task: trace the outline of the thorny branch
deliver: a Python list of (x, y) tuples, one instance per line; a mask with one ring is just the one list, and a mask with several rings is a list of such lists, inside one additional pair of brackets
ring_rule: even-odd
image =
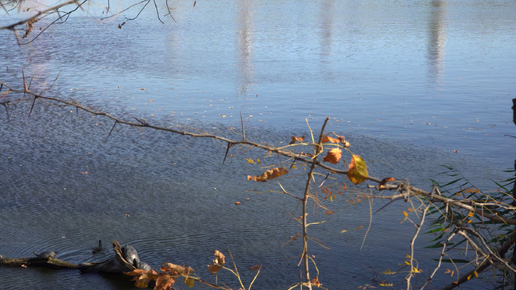
[[(208, 133), (197, 133), (176, 129), (157, 126), (152, 124), (141, 118), (131, 116), (136, 121), (129, 121), (115, 116), (93, 107), (81, 104), (76, 101), (71, 101), (47, 96), (33, 92), (24, 84), (23, 89), (15, 89), (4, 82), (0, 82), (2, 88), (8, 88), (6, 92), (0, 92), (0, 104), (7, 108), (10, 104), (14, 104), (18, 102), (38, 99), (57, 103), (67, 106), (71, 106), (97, 116), (103, 116), (115, 122), (108, 135), (108, 139), (117, 124), (129, 125), (140, 128), (147, 128), (194, 137), (215, 139), (227, 143), (226, 154), (232, 146), (239, 144), (262, 149), (280, 155), (311, 165), (312, 169), (316, 167), (326, 170), (334, 174), (346, 175), (347, 171), (335, 168), (322, 163), (316, 158), (319, 152), (317, 148), (314, 154), (294, 152), (290, 151), (290, 146), (279, 147), (253, 142), (246, 139), (240, 140), (233, 140), (220, 136)], [(367, 177), (367, 180), (378, 185), (368, 185), (369, 188), (379, 190), (380, 194), (370, 194), (367, 198), (389, 199), (393, 201), (400, 199), (408, 201), (411, 197), (415, 197), (427, 203), (423, 209), (423, 213), (410, 245), (411, 251), (410, 273), (407, 277), (407, 289), (411, 289), (410, 279), (416, 272), (414, 265), (414, 246), (415, 240), (419, 234), (430, 206), (438, 203), (446, 205), (446, 211), (452, 208), (465, 210), (479, 215), (481, 219), (508, 224), (516, 224), (516, 219), (503, 217), (493, 210), (486, 210), (493, 206), (504, 210), (516, 211), (516, 207), (487, 199), (483, 201), (470, 198), (454, 199), (443, 196), (437, 191), (437, 195), (433, 190), (429, 192), (411, 185), (404, 181), (398, 179), (385, 185), (380, 179), (373, 177)], [(441, 255), (437, 266), (421, 288), (426, 287), (432, 280), (440, 267), (445, 253), (446, 247), (453, 237), (459, 235), (463, 237), (473, 249), (484, 260), (475, 269), (457, 279), (453, 284), (448, 285), (446, 289), (451, 289), (469, 280), (473, 273), (480, 273), (490, 267), (501, 268), (516, 272), (514, 268), (503, 258), (506, 252), (513, 246), (516, 239), (516, 233), (512, 234), (507, 242), (496, 250), (485, 243), (485, 237), (468, 227), (464, 221), (454, 221), (455, 229), (442, 244)], [(27, 99), (14, 99), (15, 94), (25, 94), (33, 97)], [(387, 191), (395, 192), (390, 196), (381, 194)], [(320, 145), (320, 140), (317, 144), (306, 143), (302, 145)], [(309, 275), (307, 281), (306, 285), (310, 285)], [(304, 247), (304, 255), (306, 255), (306, 247)]]

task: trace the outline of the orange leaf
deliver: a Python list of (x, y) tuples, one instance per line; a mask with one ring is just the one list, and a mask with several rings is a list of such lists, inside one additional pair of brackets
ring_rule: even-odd
[(323, 161), (325, 162), (329, 162), (333, 164), (337, 164), (340, 160), (341, 159), (342, 151), (338, 148), (334, 148), (330, 150), (324, 158)]
[(256, 181), (265, 182), (270, 179), (276, 178), (285, 174), (289, 173), (287, 169), (284, 167), (280, 167), (276, 168), (273, 168), (268, 170), (261, 175), (259, 176), (252, 176), (248, 175), (247, 178), (248, 182), (250, 180)]
[(235, 205), (241, 205), (241, 203), (242, 202), (239, 201), (235, 202)]
[(322, 140), (322, 143), (329, 143), (327, 142), (334, 143), (341, 143), (343, 144), (345, 148), (350, 147), (350, 143), (346, 141), (344, 136), (340, 136), (332, 132), (336, 137), (337, 138), (326, 136), (324, 136)]
[(253, 271), (260, 270), (261, 269), (261, 265), (256, 265), (253, 267), (249, 269)]
[(290, 144), (294, 144), (296, 141), (301, 143), (302, 142), (305, 140), (305, 136), (297, 137), (296, 138), (293, 134), (291, 137), (292, 140), (291, 140)]
[(340, 140), (337, 138), (330, 137), (328, 136), (324, 136), (322, 140), (322, 143), (329, 143), (327, 142), (334, 143), (340, 143)]
[(354, 155), (353, 153), (352, 157), (347, 174), (348, 178), (356, 185), (357, 185), (367, 180), (368, 175), (367, 171), (367, 167), (365, 161), (358, 155)]
[(386, 184), (388, 182), (394, 181), (396, 180), (392, 177), (390, 177), (382, 179), (379, 185), (382, 186)]
[(322, 284), (319, 282), (318, 277), (313, 278), (310, 282), (312, 282), (310, 283), (317, 287), (320, 287)]

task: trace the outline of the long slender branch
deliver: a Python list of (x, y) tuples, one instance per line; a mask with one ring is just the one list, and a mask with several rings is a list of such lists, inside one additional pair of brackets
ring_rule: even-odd
[[(304, 163), (313, 165), (336, 174), (345, 175), (348, 171), (335, 168), (322, 163), (317, 158), (304, 158), (303, 156), (312, 156), (286, 150), (284, 149), (288, 147), (275, 147), (246, 140), (231, 140), (227, 138), (211, 134), (202, 134), (178, 130), (156, 126), (148, 123), (137, 123), (124, 120), (102, 111), (82, 105), (74, 101), (68, 101), (56, 98), (43, 96), (39, 94), (26, 90), (17, 90), (13, 89), (5, 83), (1, 82), (0, 83), (9, 89), (4, 95), (8, 93), (25, 93), (41, 100), (47, 100), (56, 102), (75, 107), (95, 115), (104, 116), (118, 122), (118, 123), (137, 127), (148, 128), (194, 137), (211, 138), (229, 143), (233, 145), (242, 144), (266, 150), (300, 161)], [(414, 195), (421, 195), (430, 198), (434, 203), (436, 202), (459, 207), (478, 214), (487, 219), (497, 222), (502, 222), (508, 224), (516, 224), (516, 218), (506, 218), (492, 214), (485, 213), (482, 209), (482, 207), (492, 203), (485, 203), (477, 202), (467, 198), (459, 200), (452, 199), (439, 195), (435, 195), (430, 192), (411, 185), (407, 185), (400, 182), (397, 184), (388, 184), (380, 186), (371, 186), (379, 190), (398, 190), (402, 185), (406, 188)], [(398, 194), (389, 197), (373, 195), (370, 197), (379, 198), (388, 198), (392, 199), (399, 198), (407, 198), (406, 194)], [(370, 176), (366, 179), (375, 183), (380, 184), (382, 180)], [(516, 210), (514, 206), (508, 206), (496, 205), (507, 209)], [(7, 104), (14, 101), (5, 101), (1, 104)]]
[(302, 206), (302, 214), (303, 222), (302, 220), (303, 234), (303, 253), (304, 267), (305, 281), (307, 284), (307, 288), (311, 290), (312, 289), (310, 281), (309, 268), (309, 262), (307, 248), (307, 241), (308, 237), (307, 230), (307, 204), (309, 196), (310, 184), (313, 177), (313, 172), (315, 168), (317, 157), (322, 148), (322, 139), (324, 134), (324, 130), (328, 121), (329, 121), (329, 117), (327, 117), (322, 127), (317, 145), (313, 163), (307, 176), (307, 180), (303, 197)]

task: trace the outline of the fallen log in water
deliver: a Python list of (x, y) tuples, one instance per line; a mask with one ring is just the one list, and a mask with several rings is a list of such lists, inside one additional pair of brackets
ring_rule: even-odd
[(54, 258), (8, 258), (0, 256), (0, 266), (13, 267), (43, 267), (57, 269), (78, 269), (85, 272), (94, 273), (98, 273), (121, 274), (135, 270), (137, 268), (124, 258), (122, 248), (118, 241), (114, 240), (113, 243), (113, 249), (115, 253), (115, 256), (103, 262), (95, 262), (79, 264), (79, 265), (71, 263)]

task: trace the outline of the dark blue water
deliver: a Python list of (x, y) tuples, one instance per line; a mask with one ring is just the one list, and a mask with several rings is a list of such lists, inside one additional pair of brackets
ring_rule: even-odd
[[(27, 76), (35, 76), (31, 86), (37, 91), (51, 84), (59, 74), (54, 89), (45, 95), (74, 99), (131, 120), (134, 115), (165, 126), (180, 124), (236, 139), (242, 138), (228, 127), (240, 128), (241, 112), (249, 139), (283, 145), (290, 141), (290, 135), (309, 135), (305, 118), (316, 131), (328, 115), (331, 119), (327, 130), (345, 135), (352, 144), (351, 151), (364, 157), (373, 176), (407, 178), (414, 184), (429, 189), (429, 178), (438, 179), (442, 164), (455, 165), (485, 188), (491, 189), (490, 179), (506, 179), (501, 171), (511, 166), (516, 157), (512, 138), (503, 135), (515, 133), (510, 102), (515, 96), (515, 3), (510, 1), (393, 1), (371, 2), (339, 1), (223, 1), (174, 3), (172, 13), (177, 23), (164, 15), (162, 25), (149, 8), (136, 21), (127, 21), (124, 16), (101, 21), (101, 9), (93, 5), (64, 24), (53, 26), (29, 45), (17, 46), (12, 32), (0, 30), (1, 81), (22, 88), (22, 68)], [(156, 268), (164, 261), (191, 265), (201, 277), (212, 279), (205, 266), (211, 263), (213, 249), (231, 250), (241, 270), (260, 264), (263, 270), (255, 285), (256, 289), (284, 289), (299, 280), (298, 258), (301, 247), (299, 240), (283, 246), (299, 229), (288, 213), (299, 215), (299, 204), (283, 195), (270, 192), (281, 190), (275, 182), (259, 184), (246, 181), (246, 174), (257, 175), (264, 171), (259, 165), (248, 164), (244, 158), (262, 158), (267, 165), (279, 162), (275, 158), (263, 159), (263, 153), (253, 149), (242, 156), (237, 149), (223, 167), (224, 144), (117, 126), (110, 138), (106, 138), (114, 122), (65, 108), (46, 105), (38, 101), (32, 116), (28, 119), (29, 103), (10, 108), (10, 116), (0, 112), (1, 223), (0, 254), (10, 257), (30, 256), (34, 250), (58, 249), (62, 259), (78, 263), (110, 257), (109, 251), (94, 257), (89, 251), (99, 239), (134, 244), (143, 259)], [(407, 223), (399, 224), (408, 205), (399, 203), (376, 215), (362, 252), (360, 248), (365, 229), (355, 229), (369, 224), (369, 205), (350, 205), (342, 197), (329, 206), (337, 213), (326, 223), (309, 229), (312, 235), (322, 240), (330, 251), (311, 244), (324, 286), (330, 289), (350, 289), (372, 282), (376, 272), (395, 269), (403, 262), (414, 227)], [(37, 270), (0, 268), (0, 274), (9, 288), (74, 289), (124, 289), (131, 285), (115, 278)], [(302, 193), (304, 180), (294, 178), (280, 181), (290, 192)], [(428, 270), (433, 265), (425, 251), (418, 261)], [(0, 26), (26, 14), (0, 17)], [(223, 275), (218, 278), (237, 288), (234, 277)], [(328, 218), (321, 212), (311, 211), (314, 220)], [(403, 275), (391, 279), (403, 288)], [(254, 273), (243, 271), (248, 283)], [(49, 20), (37, 22), (35, 32)], [(384, 203), (375, 201), (373, 208), (378, 208)], [(136, 10), (125, 13), (129, 17), (135, 16)]]

